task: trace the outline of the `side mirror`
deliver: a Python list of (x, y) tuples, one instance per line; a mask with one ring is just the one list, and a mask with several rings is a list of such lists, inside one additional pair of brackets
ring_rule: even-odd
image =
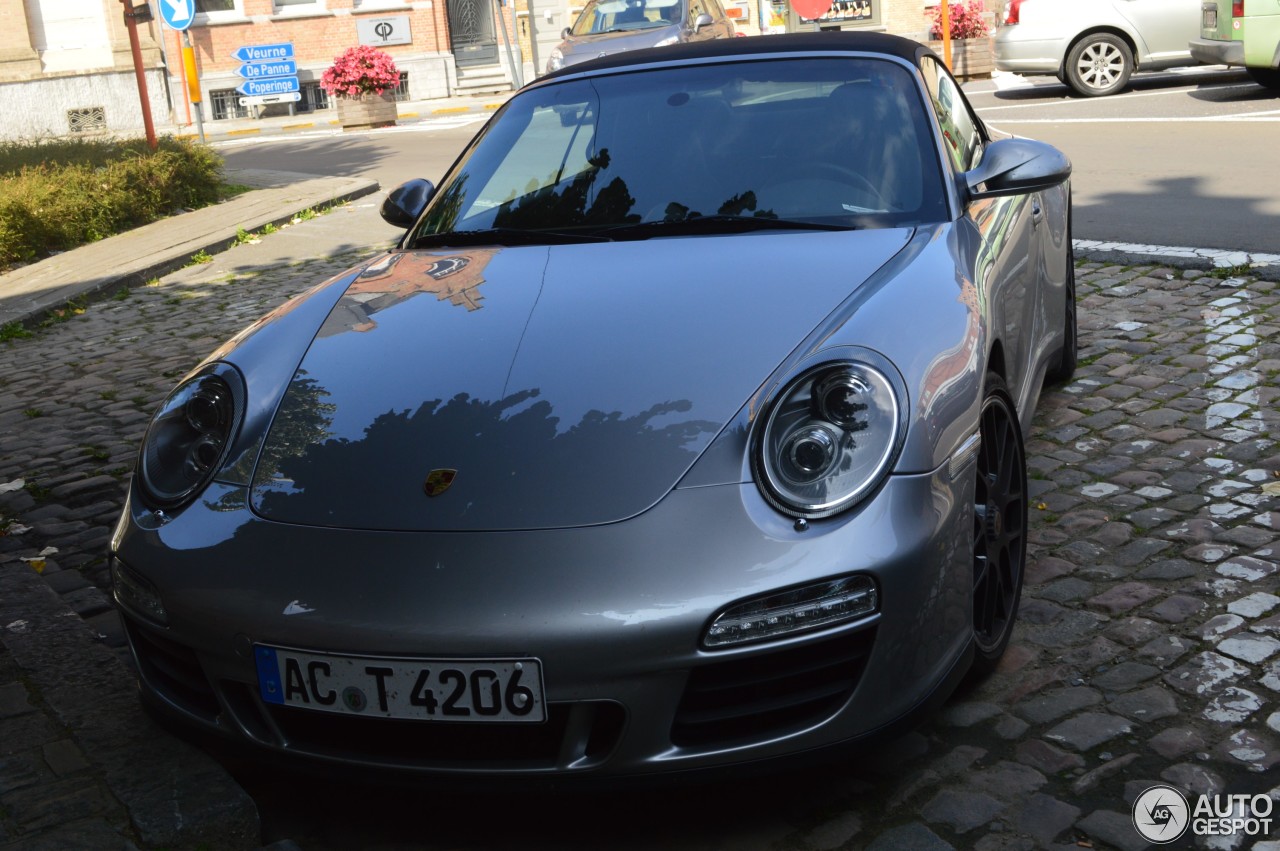
[(561, 36), (562, 40), (567, 39), (571, 32), (571, 27), (566, 27), (561, 31)]
[(703, 27), (710, 26), (714, 23), (713, 19), (708, 13), (703, 13), (698, 15), (694, 22), (693, 29), (695, 33), (701, 30)]
[(1065, 155), (1051, 145), (1027, 139), (999, 139), (988, 146), (979, 165), (963, 175), (971, 199), (988, 198), (1031, 193), (1048, 189), (1063, 183), (1071, 175), (1071, 164)]
[(403, 184), (390, 192), (382, 204), (380, 211), (381, 216), (387, 223), (400, 228), (408, 228), (413, 226), (435, 193), (435, 187), (430, 181), (423, 179), (414, 179)]

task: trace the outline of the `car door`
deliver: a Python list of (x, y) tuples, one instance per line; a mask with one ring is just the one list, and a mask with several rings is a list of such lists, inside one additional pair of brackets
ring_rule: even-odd
[[(968, 204), (961, 217), (967, 218), (980, 236), (980, 246), (971, 264), (979, 298), (989, 300), (997, 326), (989, 331), (1000, 338), (1004, 352), (1006, 380), (1021, 411), (1027, 401), (1033, 352), (1029, 339), (1037, 325), (1037, 281), (1042, 262), (1037, 231), (1044, 217), (1038, 194), (985, 199)], [(982, 158), (987, 142), (986, 131), (947, 69), (931, 57), (921, 59), (922, 74), (934, 108), (935, 118), (953, 170), (959, 175), (975, 167)]]
[(1139, 65), (1150, 63), (1167, 65), (1183, 59), (1191, 65), (1189, 42), (1199, 37), (1202, 0), (1113, 0), (1117, 10), (1129, 23), (1139, 39), (1137, 60)]

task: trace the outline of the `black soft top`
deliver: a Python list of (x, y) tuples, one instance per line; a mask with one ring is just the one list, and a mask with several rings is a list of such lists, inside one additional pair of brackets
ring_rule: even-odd
[(809, 52), (862, 52), (879, 53), (903, 59), (914, 64), (920, 51), (929, 52), (927, 47), (916, 41), (884, 33), (823, 31), (722, 39), (621, 52), (572, 65), (540, 78), (537, 82), (583, 73), (622, 69), (654, 62), (676, 62), (690, 60), (776, 55)]

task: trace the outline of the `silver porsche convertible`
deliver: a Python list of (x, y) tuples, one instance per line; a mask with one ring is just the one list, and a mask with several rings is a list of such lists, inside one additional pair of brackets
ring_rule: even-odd
[(111, 552), (113, 578), (146, 702), (167, 714), (277, 753), (433, 775), (620, 777), (727, 767), (821, 752), (894, 730), (944, 699), (963, 676), (995, 666), (1013, 630), (1026, 560), (1027, 494), (1023, 441), (1043, 382), (1070, 378), (1077, 362), (1068, 160), (1053, 147), (987, 130), (939, 59), (920, 44), (884, 35), (825, 33), (717, 41), (629, 53), (575, 66), (526, 86), (491, 119), (438, 184), (412, 180), (386, 197), (383, 217), (407, 230), (398, 247), (308, 291), (237, 335), (182, 380), (151, 421)]

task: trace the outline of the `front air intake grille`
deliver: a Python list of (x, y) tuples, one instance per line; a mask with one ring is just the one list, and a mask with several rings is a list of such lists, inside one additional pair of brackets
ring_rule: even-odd
[(625, 712), (619, 704), (603, 701), (549, 705), (548, 721), (534, 724), (475, 723), (465, 724), (364, 717), (269, 705), (266, 709), (291, 750), (321, 756), (412, 768), (462, 768), (474, 770), (532, 770), (567, 766), (584, 767), (602, 762), (616, 746), (624, 726)]
[(692, 670), (672, 728), (672, 743), (682, 747), (717, 747), (743, 744), (799, 730), (828, 718), (846, 702), (859, 681), (874, 642), (874, 627), (824, 641), (755, 656), (704, 665)]
[(140, 673), (149, 685), (167, 700), (190, 714), (213, 724), (220, 712), (220, 707), (214, 692), (194, 652), (186, 646), (177, 643), (152, 630), (137, 625), (122, 613), (122, 618)]

